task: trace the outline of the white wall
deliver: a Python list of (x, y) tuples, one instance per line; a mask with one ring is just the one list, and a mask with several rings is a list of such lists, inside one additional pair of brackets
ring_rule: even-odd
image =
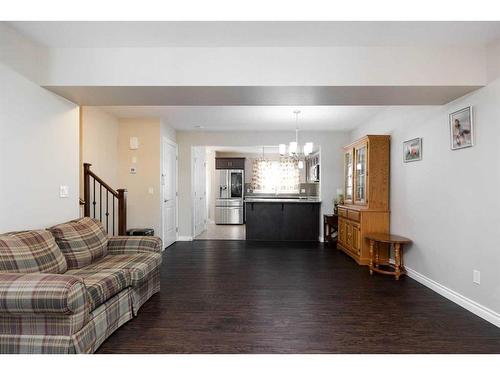
[[(118, 161), (118, 142), (119, 122), (117, 118), (103, 111), (97, 107), (82, 107), (82, 138), (81, 142), (82, 150), (82, 162), (92, 164), (91, 169), (108, 184), (115, 189), (119, 188), (118, 183), (118, 173), (117, 169)], [(83, 191), (81, 196), (83, 197)]]
[(48, 49), (29, 40), (14, 30), (3, 22), (0, 22), (0, 61), (14, 70), (33, 81), (38, 82), (46, 79), (48, 72)]
[[(183, 188), (179, 189), (179, 236), (184, 237), (192, 237), (192, 232), (191, 171), (191, 146), (252, 146), (264, 144), (278, 144), (295, 137), (294, 132), (255, 132), (235, 131), (233, 132), (177, 132), (177, 142), (179, 146), (179, 186)], [(342, 147), (350, 141), (350, 134), (346, 132), (315, 132), (301, 131), (301, 139), (313, 141), (316, 145), (321, 146), (321, 183), (322, 213), (333, 212), (332, 201), (336, 193), (336, 189), (343, 185)]]
[(160, 129), (161, 137), (165, 137), (169, 139), (174, 142), (176, 142), (176, 130), (171, 127), (164, 119), (160, 119)]
[[(161, 193), (160, 189), (161, 173), (161, 152), (160, 119), (120, 119), (118, 143), (118, 176), (120, 188), (127, 188), (127, 228), (142, 227), (153, 228), (156, 235), (161, 235)], [(136, 150), (129, 150), (129, 137), (138, 137), (140, 147)], [(136, 166), (137, 174), (130, 174), (130, 166)], [(136, 162), (132, 162), (135, 156)]]
[(43, 84), (47, 85), (154, 86), (225, 86), (278, 85), (370, 85), (482, 85), (486, 83), (486, 49), (481, 47), (417, 47), (295, 47), (199, 48), (194, 47), (170, 48), (54, 48), (49, 51), (49, 72)]
[[(1, 84), (0, 99), (0, 233), (15, 230), (41, 228), (79, 217), (79, 111), (76, 105), (45, 90), (0, 62), (0, 80)], [(59, 185), (69, 185), (69, 198), (59, 198)]]
[(496, 41), (498, 42), (492, 44), (488, 46), (487, 51), (487, 73), (488, 81), (491, 82), (495, 80), (500, 77), (500, 41)]
[[(411, 107), (389, 108), (353, 133), (352, 140), (366, 134), (391, 134), (391, 232), (411, 238), (414, 242), (404, 256), (407, 267), (467, 298), (496, 312), (499, 325), (500, 323), (500, 258), (498, 236), (500, 232), (500, 148), (498, 144), (500, 140), (500, 80), (496, 80), (487, 86), (448, 105), (436, 107)], [(449, 113), (470, 105), (474, 107), (476, 146), (451, 152), (448, 119)], [(402, 163), (402, 142), (415, 137), (423, 137), (423, 160), (406, 164)], [(473, 269), (481, 271), (481, 285), (472, 284)]]
[[(150, 227), (155, 230), (155, 234), (162, 236), (161, 227), (161, 166), (163, 162), (161, 158), (161, 138), (166, 137), (174, 141), (176, 136), (175, 131), (166, 122), (156, 118), (119, 119), (97, 107), (83, 107), (82, 120), (83, 124), (82, 131), (83, 136), (82, 145), (83, 149), (82, 156), (84, 162), (91, 162), (92, 170), (115, 189), (124, 188), (128, 190), (127, 210), (128, 228), (139, 227)], [(129, 150), (129, 137), (138, 137), (140, 145), (138, 150)], [(136, 166), (137, 174), (130, 174), (130, 166)], [(133, 157), (137, 159), (133, 163)]]

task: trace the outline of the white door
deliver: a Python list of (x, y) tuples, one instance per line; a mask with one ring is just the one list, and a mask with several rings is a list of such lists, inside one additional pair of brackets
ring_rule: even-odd
[(206, 160), (205, 147), (193, 147), (193, 180), (192, 178), (193, 185), (193, 222), (194, 226), (193, 233), (194, 238), (207, 229), (206, 227), (207, 221), (206, 190)]
[(162, 187), (162, 212), (164, 248), (169, 246), (177, 240), (177, 145), (167, 138), (163, 138), (163, 154)]

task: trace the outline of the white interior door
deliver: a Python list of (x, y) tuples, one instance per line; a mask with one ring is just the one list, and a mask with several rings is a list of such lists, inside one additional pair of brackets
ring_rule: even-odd
[(174, 243), (177, 239), (177, 145), (167, 138), (163, 138), (163, 160), (162, 183), (162, 209), (163, 237), (164, 247), (167, 247)]
[(207, 211), (206, 178), (206, 153), (204, 147), (193, 147), (193, 156), (192, 160), (193, 164), (193, 208), (193, 222), (194, 226), (193, 230), (194, 234), (193, 233), (194, 238), (207, 229)]

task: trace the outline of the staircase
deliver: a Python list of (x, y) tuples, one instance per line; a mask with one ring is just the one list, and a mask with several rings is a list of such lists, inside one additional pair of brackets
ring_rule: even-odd
[(90, 169), (91, 163), (83, 163), (83, 180), (84, 196), (80, 203), (83, 205), (83, 214), (87, 217), (91, 217), (100, 221), (109, 235), (126, 235), (127, 221), (127, 189), (121, 189), (114, 190)]

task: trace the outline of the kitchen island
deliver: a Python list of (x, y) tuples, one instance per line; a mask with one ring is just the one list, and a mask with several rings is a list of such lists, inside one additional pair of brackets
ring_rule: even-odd
[(272, 198), (246, 197), (245, 202), (246, 228), (246, 240), (291, 241), (319, 241), (320, 219), (320, 211), (321, 201), (316, 198), (282, 198), (276, 197)]

